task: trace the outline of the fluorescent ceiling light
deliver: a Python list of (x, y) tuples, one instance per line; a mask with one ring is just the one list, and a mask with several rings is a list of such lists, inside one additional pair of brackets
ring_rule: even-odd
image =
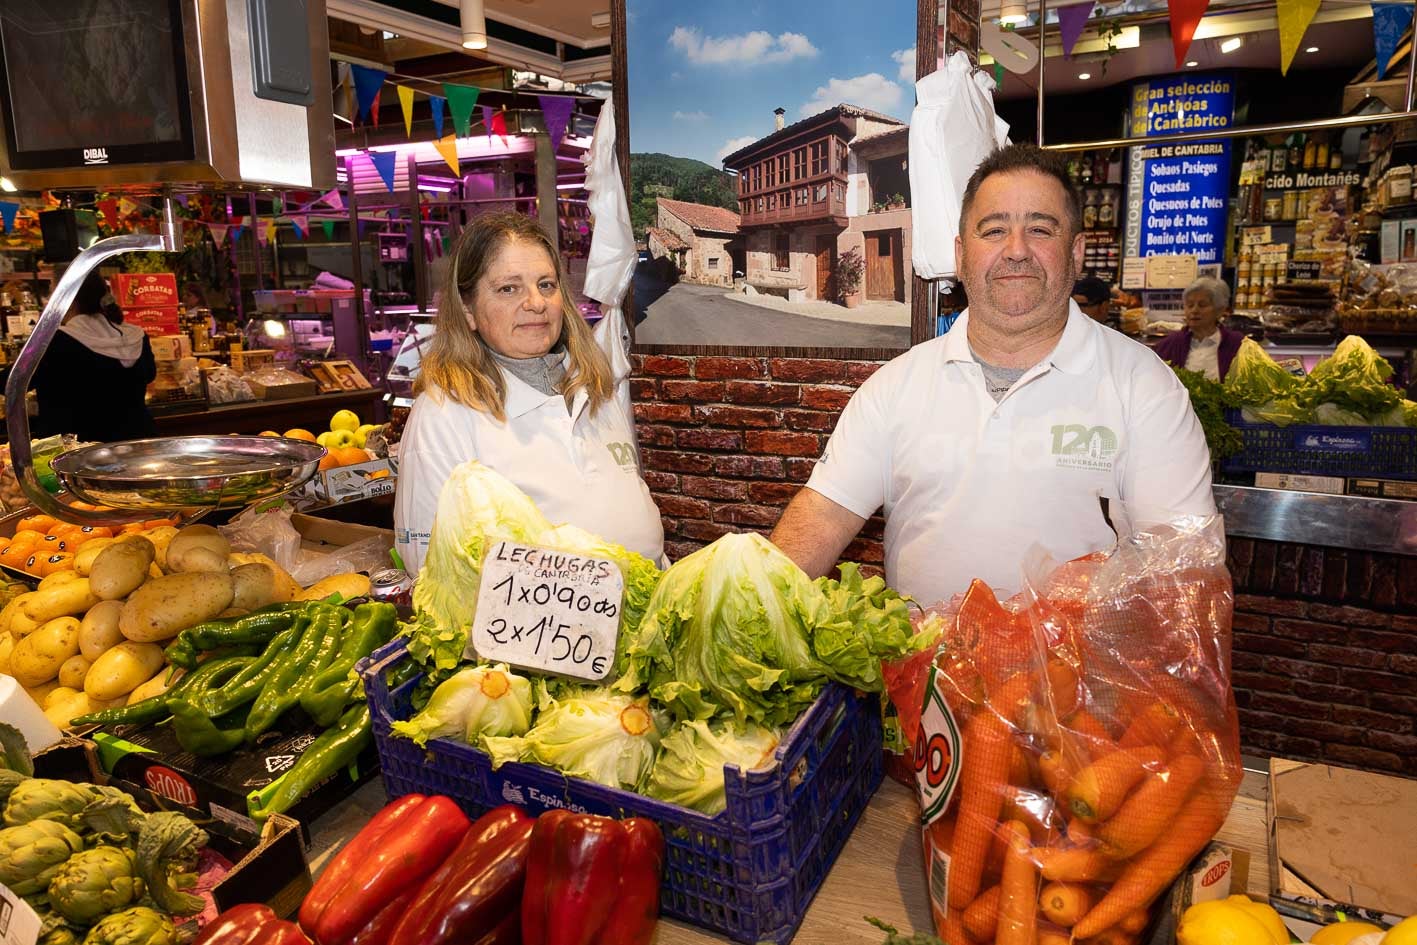
[(1244, 43), (1243, 37), (1237, 36), (1233, 36), (1223, 41), (1220, 45), (1220, 50), (1224, 55), (1238, 50)]
[(1195, 67), (1199, 65), (1199, 61), (1191, 60), (1184, 63), (1188, 67)]
[(462, 38), (462, 47), (482, 50), (487, 48), (487, 33), (483, 0), (460, 0), (460, 18)]
[(283, 322), (273, 319), (268, 319), (263, 322), (262, 329), (263, 333), (268, 337), (274, 339), (283, 338), (286, 334), (286, 327)]
[(1083, 81), (1090, 80), (1092, 74), (1085, 72), (1078, 74), (1078, 79)]
[(1023, 3), (1015, 2), (1005, 2), (1001, 7), (999, 21), (1000, 25), (1018, 25), (1027, 21), (1027, 12)]
[(9, 193), (16, 192), (18, 187), (7, 177), (0, 177), (0, 190)]

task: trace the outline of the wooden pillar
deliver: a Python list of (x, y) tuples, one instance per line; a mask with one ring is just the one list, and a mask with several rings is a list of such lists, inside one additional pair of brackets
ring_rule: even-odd
[(559, 246), (557, 188), (557, 161), (548, 134), (535, 134), (535, 160), (538, 219), (540, 225), (550, 238), (554, 246)]

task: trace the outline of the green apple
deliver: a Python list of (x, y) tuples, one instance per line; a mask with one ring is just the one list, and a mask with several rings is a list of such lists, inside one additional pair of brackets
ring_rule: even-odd
[(381, 425), (371, 424), (363, 424), (354, 431), (355, 445), (360, 448), (365, 448), (368, 435), (372, 432), (381, 428)]
[(331, 438), (336, 434), (332, 431), (327, 431), (321, 433), (315, 437), (315, 442), (328, 450), (332, 447)]
[(330, 423), (330, 431), (345, 431), (354, 432), (360, 425), (360, 419), (352, 410), (342, 409), (332, 416)]
[(325, 445), (327, 449), (336, 448), (343, 448), (350, 447), (355, 445), (355, 434), (349, 430), (337, 430), (332, 431), (327, 434), (329, 438)]

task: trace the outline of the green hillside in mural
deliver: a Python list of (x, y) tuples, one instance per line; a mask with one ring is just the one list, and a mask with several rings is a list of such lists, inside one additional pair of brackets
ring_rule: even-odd
[(656, 196), (716, 206), (737, 211), (738, 205), (735, 190), (735, 177), (701, 161), (658, 153), (632, 153), (630, 157), (630, 183), (629, 204), (634, 235), (637, 240), (643, 239), (645, 227), (653, 225), (656, 216)]

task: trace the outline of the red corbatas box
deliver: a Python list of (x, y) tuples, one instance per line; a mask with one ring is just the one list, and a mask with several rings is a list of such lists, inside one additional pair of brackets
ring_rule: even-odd
[(179, 310), (175, 305), (158, 307), (124, 308), (124, 320), (143, 329), (149, 337), (158, 337), (174, 335), (179, 332)]
[(179, 303), (177, 284), (175, 275), (171, 273), (127, 273), (114, 276), (110, 285), (119, 306), (123, 308), (176, 307)]

